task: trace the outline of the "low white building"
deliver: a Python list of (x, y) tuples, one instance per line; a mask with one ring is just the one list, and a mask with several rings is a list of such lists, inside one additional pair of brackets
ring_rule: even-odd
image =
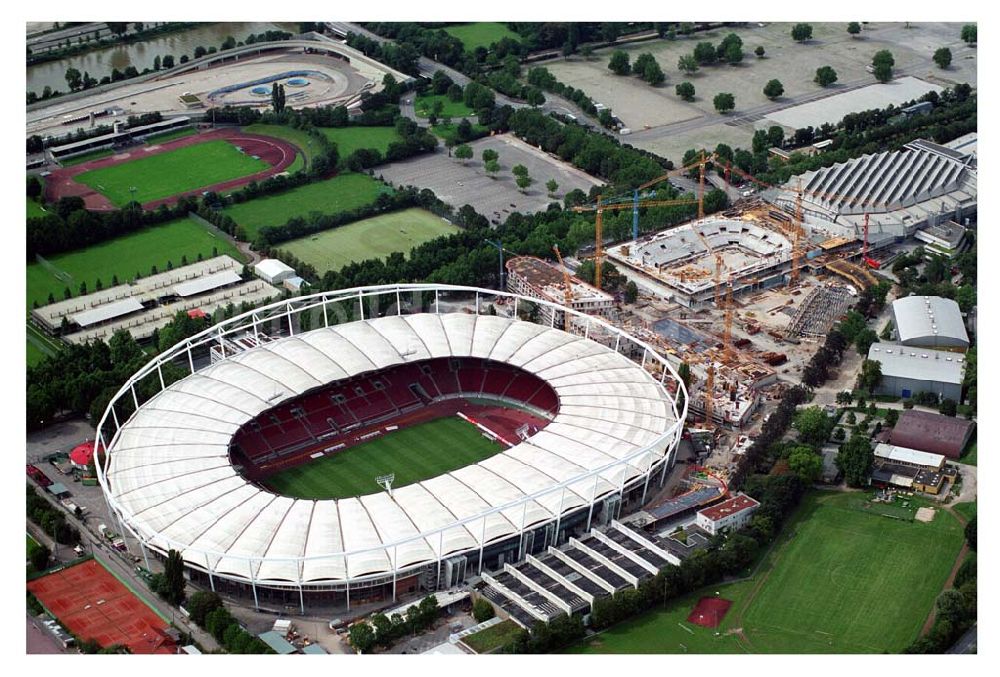
[(282, 283), (283, 281), (296, 275), (295, 270), (278, 259), (263, 259), (254, 266), (255, 273), (258, 277), (271, 284), (276, 285)]
[(761, 504), (745, 494), (739, 494), (713, 506), (701, 510), (697, 513), (695, 525), (714, 536), (722, 531), (735, 531), (747, 525), (752, 515)]

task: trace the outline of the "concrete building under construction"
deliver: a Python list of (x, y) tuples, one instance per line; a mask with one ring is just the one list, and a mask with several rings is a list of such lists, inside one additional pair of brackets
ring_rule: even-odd
[[(521, 256), (506, 261), (507, 277), (507, 287), (510, 292), (547, 300), (591, 315), (609, 316), (616, 302), (613, 296), (566, 273), (551, 264), (533, 256)], [(541, 306), (539, 310), (542, 318), (550, 322), (563, 323), (563, 313)], [(558, 317), (551, 317), (554, 311)], [(567, 279), (570, 285), (567, 290)]]
[(614, 261), (643, 274), (667, 286), (672, 292), (671, 300), (687, 308), (698, 308), (712, 303), (718, 294), (726, 293), (730, 284), (734, 295), (780, 284), (791, 268), (793, 245), (785, 231), (792, 221), (782, 213), (764, 208), (746, 210), (734, 209), (722, 215), (714, 215), (609, 248), (608, 255)]

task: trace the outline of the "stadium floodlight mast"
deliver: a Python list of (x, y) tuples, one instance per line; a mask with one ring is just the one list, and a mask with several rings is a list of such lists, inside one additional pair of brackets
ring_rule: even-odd
[(382, 475), (376, 477), (376, 481), (384, 490), (388, 492), (391, 499), (392, 495), (392, 483), (394, 482), (395, 476), (393, 472), (388, 474)]

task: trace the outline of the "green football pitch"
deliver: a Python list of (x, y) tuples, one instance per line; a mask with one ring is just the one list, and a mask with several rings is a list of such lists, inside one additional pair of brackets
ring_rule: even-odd
[[(956, 518), (939, 508), (931, 523), (913, 522), (882, 516), (863, 507), (867, 495), (857, 492), (811, 492), (785, 528), (776, 545), (750, 579), (734, 584), (712, 586), (614, 627), (575, 647), (572, 652), (597, 653), (862, 653), (899, 652), (916, 638), (946, 581), (964, 540), (962, 530)], [(717, 593), (734, 603), (719, 628), (709, 630), (686, 622), (686, 616), (700, 597)], [(909, 498), (920, 505), (933, 504)]]
[(381, 490), (375, 480), (378, 476), (395, 473), (394, 488), (429, 479), (464, 466), (479, 462), (501, 451), (501, 445), (488, 439), (473, 425), (454, 415), (393, 432), (357, 446), (272, 475), (263, 482), (275, 492), (286, 496), (309, 499), (336, 499), (375, 493)]
[(119, 207), (134, 199), (130, 189), (135, 188), (134, 200), (143, 203), (169, 197), (229, 180), (249, 175), (268, 169), (270, 164), (245, 154), (226, 140), (213, 140), (142, 158), (142, 150), (136, 151), (139, 158), (107, 167), (88, 171), (76, 176), (75, 180), (97, 190)]
[(325, 137), (337, 145), (338, 155), (342, 160), (346, 158), (358, 149), (373, 149), (384, 155), (390, 144), (401, 140), (394, 127), (372, 126), (352, 126), (336, 128), (317, 128)]
[(314, 266), (320, 274), (328, 270), (337, 270), (348, 263), (373, 258), (382, 258), (394, 252), (408, 253), (412, 248), (437, 237), (457, 232), (458, 228), (430, 212), (417, 208), (410, 209), (384, 214), (348, 224), (281, 244), (279, 248)]
[(136, 273), (145, 276), (150, 275), (152, 265), (165, 272), (169, 261), (176, 267), (182, 266), (182, 257), (186, 256), (188, 263), (194, 263), (200, 253), (204, 259), (211, 258), (214, 249), (220, 254), (227, 254), (240, 261), (245, 260), (231, 242), (193, 219), (183, 218), (147, 228), (78, 250), (48, 257), (46, 265), (33, 261), (26, 266), (27, 294), (27, 305), (30, 310), (34, 302), (45, 306), (50, 292), (56, 300), (62, 300), (65, 288), (69, 288), (74, 296), (78, 295), (81, 282), (86, 282), (89, 291), (95, 291), (98, 278), (105, 287), (111, 287), (114, 275), (122, 283), (135, 277)]
[(512, 31), (503, 24), (495, 22), (479, 22), (475, 23), (445, 27), (446, 32), (450, 35), (461, 40), (466, 51), (471, 52), (480, 46), (486, 48), (506, 37), (517, 41), (521, 40), (520, 36)]
[(383, 192), (391, 192), (391, 188), (365, 174), (353, 173), (343, 173), (332, 178), (297, 187), (277, 194), (260, 197), (247, 202), (227, 206), (223, 211), (247, 231), (248, 237), (252, 240), (262, 227), (283, 225), (292, 217), (305, 217), (314, 212), (330, 214), (356, 209), (371, 203)]

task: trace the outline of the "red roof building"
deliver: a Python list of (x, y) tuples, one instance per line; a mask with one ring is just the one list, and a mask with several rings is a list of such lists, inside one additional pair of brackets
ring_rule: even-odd
[(744, 494), (739, 494), (717, 504), (701, 510), (697, 513), (696, 525), (713, 535), (725, 530), (736, 531), (747, 524), (754, 511), (760, 506), (759, 502)]
[(975, 425), (972, 421), (929, 412), (913, 410), (903, 410), (889, 437), (889, 442), (893, 445), (946, 456), (951, 459), (958, 459), (969, 442), (973, 433)]

